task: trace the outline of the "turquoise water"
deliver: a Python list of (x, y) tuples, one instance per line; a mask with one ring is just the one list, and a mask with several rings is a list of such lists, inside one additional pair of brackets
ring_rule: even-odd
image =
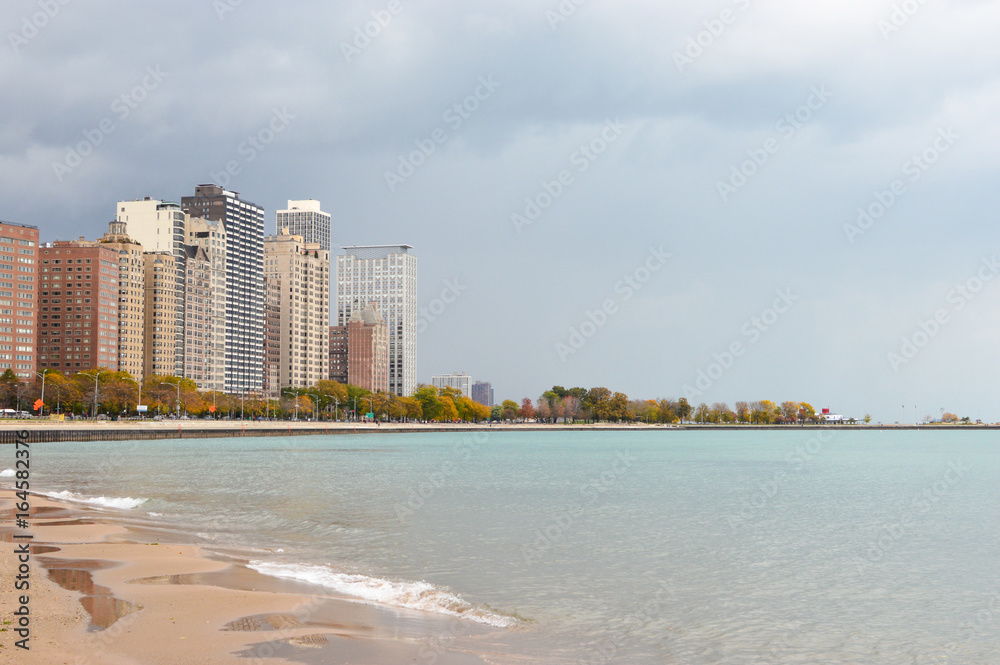
[(663, 432), (587, 432), (372, 435), (153, 442), (37, 444), (32, 448), (33, 485), (45, 492), (116, 507), (111, 511), (196, 532), (212, 547), (243, 553), (261, 572), (324, 583), (334, 591), (375, 602), (459, 615), (463, 620), (491, 627), (490, 648), (550, 663), (983, 663), (1000, 663), (1000, 457), (994, 432), (768, 431)]

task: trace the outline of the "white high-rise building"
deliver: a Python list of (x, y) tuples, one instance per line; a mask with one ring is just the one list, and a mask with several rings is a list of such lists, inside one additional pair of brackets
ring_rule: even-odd
[(173, 254), (176, 279), (175, 312), (175, 366), (171, 374), (185, 377), (185, 337), (184, 333), (185, 311), (185, 293), (184, 280), (186, 273), (187, 252), (185, 246), (186, 216), (178, 203), (158, 200), (147, 196), (142, 199), (117, 202), (116, 221), (125, 225), (125, 233), (141, 245), (144, 253), (158, 253), (167, 252)]
[(148, 196), (142, 199), (118, 202), (117, 207), (116, 221), (125, 224), (125, 234), (142, 245), (144, 252), (169, 252), (174, 253), (176, 248), (185, 243), (185, 215), (179, 204), (153, 199)]
[(389, 391), (401, 396), (410, 396), (416, 388), (417, 366), (416, 362), (417, 340), (417, 258), (408, 252), (413, 248), (409, 245), (345, 246), (346, 255), (337, 256), (336, 301), (338, 326), (346, 326), (355, 311), (361, 311), (373, 301), (388, 325), (389, 337)]
[(461, 391), (463, 396), (471, 398), (472, 392), (472, 377), (462, 373), (454, 373), (447, 375), (438, 375), (432, 376), (432, 385), (439, 389), (446, 387), (450, 387)]
[(305, 243), (318, 243), (322, 250), (329, 252), (331, 243), (331, 216), (321, 210), (320, 202), (315, 200), (294, 201), (288, 200), (288, 210), (280, 210), (276, 212), (276, 235), (281, 235), (284, 228), (288, 229), (290, 234), (304, 237)]

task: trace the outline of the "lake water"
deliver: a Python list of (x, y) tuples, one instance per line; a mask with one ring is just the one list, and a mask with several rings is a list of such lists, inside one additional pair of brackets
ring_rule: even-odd
[(489, 628), (489, 649), (536, 663), (739, 663), (992, 664), (1000, 662), (1000, 436), (993, 432), (789, 431), (518, 432), (332, 436), (32, 445), (33, 488), (58, 496), (107, 506), (114, 513), (198, 534), (211, 547), (244, 555), (262, 573), (322, 583), (336, 592), (370, 601), (458, 616)]

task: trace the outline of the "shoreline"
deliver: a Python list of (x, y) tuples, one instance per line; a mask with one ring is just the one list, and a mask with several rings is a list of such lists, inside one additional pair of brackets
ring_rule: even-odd
[(6, 621), (18, 604), (18, 595), (28, 593), (31, 614), (29, 651), (17, 648), (13, 624), (0, 634), (0, 651), (27, 665), (59, 662), (120, 664), (192, 662), (223, 665), (253, 662), (327, 663), (333, 657), (347, 663), (423, 662), (430, 656), (443, 665), (487, 665), (474, 645), (499, 630), (447, 616), (363, 602), (338, 595), (318, 585), (267, 576), (248, 568), (245, 561), (213, 555), (197, 544), (165, 541), (155, 530), (115, 523), (121, 515), (31, 493), (31, 566), (29, 591), (15, 591), (13, 584), (18, 565), (13, 525), (14, 491), (3, 487), (0, 491), (0, 542), (0, 593)]
[(391, 423), (376, 425), (372, 423), (261, 421), (182, 420), (158, 421), (96, 421), (0, 420), (0, 445), (15, 443), (17, 431), (30, 432), (29, 442), (183, 439), (323, 435), (430, 433), (542, 432), (583, 432), (588, 431), (615, 432), (782, 431), (822, 430), (853, 431), (981, 431), (1000, 430), (1000, 424), (952, 424), (883, 425), (806, 424), (796, 425), (701, 424), (617, 424), (611, 423), (565, 424), (513, 423), (492, 425), (437, 423)]

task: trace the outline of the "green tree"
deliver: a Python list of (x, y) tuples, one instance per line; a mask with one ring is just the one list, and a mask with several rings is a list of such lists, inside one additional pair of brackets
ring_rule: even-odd
[(691, 418), (692, 409), (686, 397), (682, 397), (678, 399), (676, 409), (676, 414), (681, 421), (683, 422)]
[(518, 405), (515, 401), (507, 399), (503, 401), (501, 405), (501, 415), (503, 420), (508, 421), (514, 421), (518, 416)]
[(442, 411), (442, 405), (438, 395), (438, 390), (433, 386), (425, 385), (421, 385), (413, 392), (413, 398), (417, 400), (421, 407), (421, 418), (426, 421), (432, 421), (438, 419)]
[(596, 421), (610, 420), (611, 412), (610, 404), (612, 395), (611, 391), (604, 387), (596, 387), (588, 390), (587, 401), (588, 407)]
[(616, 422), (634, 420), (634, 415), (630, 410), (629, 398), (626, 394), (619, 392), (615, 392), (610, 399), (609, 408), (609, 419)]
[(19, 377), (10, 369), (6, 369), (0, 376), (0, 396), (6, 408), (15, 408), (18, 390), (22, 386)]
[(329, 398), (335, 398), (342, 407), (347, 402), (348, 396), (347, 387), (343, 384), (330, 380), (321, 380), (316, 384), (315, 389), (318, 394), (330, 397), (324, 397), (324, 400), (334, 401)]

